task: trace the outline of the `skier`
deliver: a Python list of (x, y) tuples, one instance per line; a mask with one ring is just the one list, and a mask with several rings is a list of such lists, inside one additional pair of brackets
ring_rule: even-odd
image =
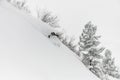
[(59, 36), (57, 33), (53, 32), (51, 32), (50, 36), (49, 34), (48, 37), (49, 38), (52, 36), (60, 37)]

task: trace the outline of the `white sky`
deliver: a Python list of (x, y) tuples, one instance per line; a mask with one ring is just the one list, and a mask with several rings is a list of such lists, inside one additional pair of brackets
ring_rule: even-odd
[[(107, 48), (112, 50), (114, 56), (118, 59), (119, 59), (120, 55), (119, 51), (120, 49), (119, 45), (120, 45), (120, 11), (120, 1), (118, 0), (28, 0), (28, 1), (30, 4), (31, 9), (35, 12), (34, 13), (35, 15), (36, 7), (38, 7), (49, 10), (56, 14), (59, 17), (60, 21), (60, 25), (67, 30), (67, 33), (71, 35), (79, 35), (81, 34), (81, 30), (83, 29), (85, 24), (89, 21), (90, 21), (94, 22), (92, 23), (98, 26), (98, 32), (102, 37), (101, 41), (103, 44), (103, 45), (107, 47)], [(120, 60), (119, 61), (120, 63)]]

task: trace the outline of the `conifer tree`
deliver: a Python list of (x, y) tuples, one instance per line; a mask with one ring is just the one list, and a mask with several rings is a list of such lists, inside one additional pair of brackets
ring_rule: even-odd
[(96, 36), (97, 27), (91, 24), (91, 22), (89, 22), (85, 25), (85, 29), (83, 29), (83, 31), (79, 39), (80, 39), (78, 45), (79, 43), (80, 48), (79, 46), (79, 50), (82, 54), (83, 52), (83, 57), (84, 57), (82, 61), (86, 66), (93, 66), (93, 62), (94, 64), (95, 65), (97, 61), (95, 60), (97, 59), (101, 59), (102, 57), (100, 53), (102, 53), (104, 49), (105, 48), (99, 48), (101, 49), (97, 48), (100, 43), (100, 41), (98, 40), (100, 37), (101, 36)]
[(110, 50), (106, 50), (105, 52), (105, 56), (102, 55), (101, 52), (102, 54), (105, 49), (104, 47), (99, 47), (100, 42), (99, 40), (100, 36), (96, 36), (96, 32), (97, 30), (96, 26), (92, 25), (90, 21), (89, 24), (88, 22), (85, 26), (85, 30), (84, 28), (83, 31), (79, 39), (79, 50), (80, 54), (84, 55), (83, 56), (82, 61), (85, 66), (93, 73), (102, 80), (109, 80), (109, 77), (107, 76), (111, 76), (115, 78), (120, 79), (120, 74), (117, 67), (116, 67), (114, 62), (114, 58), (111, 57), (111, 53)]
[(110, 52), (110, 50), (106, 50), (105, 52), (105, 56), (102, 62), (102, 69), (105, 75), (107, 75), (111, 76), (115, 78), (119, 78), (120, 80), (120, 74), (117, 67), (116, 66), (114, 60), (116, 59), (112, 58), (111, 50)]
[(97, 27), (91, 24), (91, 22), (89, 22), (85, 25), (85, 29), (83, 29), (83, 31), (79, 39), (80, 39), (78, 44), (79, 44), (80, 47), (79, 48), (80, 51), (85, 51), (90, 49), (90, 48), (98, 46), (100, 43), (98, 39), (100, 38), (100, 36), (96, 36), (96, 33)]

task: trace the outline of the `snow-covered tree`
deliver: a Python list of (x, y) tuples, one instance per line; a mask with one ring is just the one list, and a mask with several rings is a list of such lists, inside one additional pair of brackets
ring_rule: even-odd
[(86, 51), (93, 47), (95, 47), (99, 45), (100, 43), (98, 39), (100, 38), (100, 36), (96, 36), (96, 33), (97, 27), (91, 24), (91, 22), (89, 22), (85, 25), (85, 29), (83, 29), (83, 31), (79, 39), (80, 39), (78, 44), (79, 44), (80, 47), (79, 48), (80, 51)]
[(101, 59), (102, 57), (100, 53), (102, 53), (104, 49), (104, 48), (97, 49), (99, 48), (97, 48), (100, 43), (100, 41), (98, 40), (100, 37), (101, 36), (96, 36), (97, 27), (92, 24), (90, 23), (92, 22), (88, 22), (85, 26), (85, 30), (84, 28), (83, 31), (79, 39), (78, 45), (79, 43), (79, 49), (80, 53), (83, 53), (83, 58), (82, 62), (87, 66), (90, 65), (88, 66), (93, 66), (92, 63), (94, 63), (96, 59), (97, 57), (97, 59)]
[(90, 21), (89, 24), (88, 22), (85, 26), (85, 30), (84, 28), (83, 31), (80, 37), (79, 41), (78, 45), (79, 43), (79, 50), (80, 54), (84, 55), (83, 56), (82, 61), (87, 68), (98, 77), (102, 80), (109, 80), (108, 76), (111, 76), (115, 78), (119, 78), (120, 80), (120, 75), (118, 69), (115, 65), (114, 62), (114, 58), (111, 57), (111, 53), (110, 50), (106, 50), (105, 52), (105, 56), (102, 55), (101, 52), (102, 54), (105, 49), (106, 48), (102, 47), (99, 48), (100, 41), (99, 40), (100, 36), (96, 36), (96, 32), (97, 30), (96, 26), (92, 25)]
[(105, 52), (105, 56), (102, 62), (102, 69), (104, 73), (105, 74), (111, 76), (115, 78), (119, 78), (120, 80), (120, 74), (118, 69), (115, 64), (114, 59), (113, 57), (112, 59), (112, 55), (110, 50), (106, 50)]
[[(58, 17), (53, 15), (52, 14), (52, 13), (48, 11), (44, 11), (41, 17), (41, 20), (46, 23), (47, 23), (52, 27), (57, 28), (55, 27), (60, 27), (58, 23), (59, 21)], [(40, 12), (38, 12), (36, 13), (40, 15)]]
[[(74, 43), (75, 39), (74, 37), (71, 37), (64, 35), (64, 38), (62, 35), (64, 34), (62, 34), (59, 39), (60, 39), (61, 42), (72, 51), (77, 54), (78, 52), (76, 49), (77, 45)], [(69, 38), (70, 38), (70, 39), (69, 40)]]
[(105, 48), (96, 49), (98, 48), (91, 48), (85, 55), (84, 53), (84, 57), (82, 61), (86, 66), (93, 67), (97, 65), (98, 62), (99, 64), (99, 59), (102, 59), (104, 57), (99, 53), (102, 53), (104, 49)]

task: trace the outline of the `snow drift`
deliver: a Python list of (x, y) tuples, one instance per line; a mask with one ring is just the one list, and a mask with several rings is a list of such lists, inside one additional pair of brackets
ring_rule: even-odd
[(31, 17), (32, 16), (27, 15), (21, 11), (18, 10), (9, 4), (5, 1), (2, 1), (1, 5), (0, 3), (0, 80), (99, 80), (97, 77), (88, 70), (85, 67), (73, 54), (70, 50), (60, 43), (58, 44), (61, 44), (61, 47), (57, 47), (46, 37), (53, 29), (48, 25)]

